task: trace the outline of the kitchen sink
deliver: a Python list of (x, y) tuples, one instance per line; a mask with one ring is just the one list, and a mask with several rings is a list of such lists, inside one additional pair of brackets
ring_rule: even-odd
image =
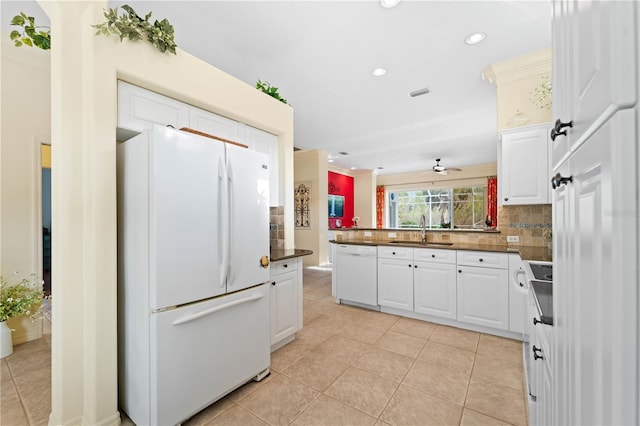
[(426, 242), (404, 241), (392, 241), (388, 243), (391, 244), (405, 245), (416, 246), (424, 247), (435, 246), (450, 246), (454, 244), (451, 242)]

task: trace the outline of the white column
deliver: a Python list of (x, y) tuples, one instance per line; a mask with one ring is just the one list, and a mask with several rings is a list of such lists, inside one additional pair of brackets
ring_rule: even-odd
[(354, 215), (360, 217), (359, 228), (376, 228), (376, 187), (377, 175), (372, 171), (362, 171), (354, 175)]
[(91, 25), (103, 20), (101, 11), (108, 6), (106, 1), (56, 1), (39, 2), (51, 19), (52, 47), (51, 51), (52, 153), (52, 218), (56, 236), (53, 240), (52, 279), (56, 284), (52, 326), (52, 411), (49, 424), (119, 424), (119, 414), (117, 410), (117, 349), (115, 312), (116, 306), (116, 240), (115, 143), (96, 136), (101, 129), (94, 116), (100, 102), (99, 91), (100, 71), (92, 50), (94, 33)]

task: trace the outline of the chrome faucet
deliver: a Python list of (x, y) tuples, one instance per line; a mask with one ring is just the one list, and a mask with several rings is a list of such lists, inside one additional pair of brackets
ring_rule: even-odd
[(420, 221), (419, 225), (421, 229), (421, 241), (424, 243), (426, 243), (426, 218), (424, 214), (422, 214), (420, 218)]

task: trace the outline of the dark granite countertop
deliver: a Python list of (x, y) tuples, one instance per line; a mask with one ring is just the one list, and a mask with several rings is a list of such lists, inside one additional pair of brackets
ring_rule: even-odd
[(271, 261), (277, 261), (309, 255), (313, 254), (313, 251), (304, 249), (271, 249), (270, 253), (270, 257)]
[(333, 240), (329, 242), (340, 244), (364, 245), (381, 246), (404, 246), (414, 248), (427, 248), (434, 249), (457, 250), (482, 251), (506, 253), (518, 253), (523, 260), (542, 261), (552, 261), (552, 253), (548, 248), (544, 247), (522, 246), (496, 245), (490, 244), (476, 244), (454, 243), (452, 245), (430, 244), (418, 244), (415, 242), (406, 242), (409, 244), (402, 244), (402, 242), (394, 240), (394, 242), (387, 241), (359, 240), (339, 241)]

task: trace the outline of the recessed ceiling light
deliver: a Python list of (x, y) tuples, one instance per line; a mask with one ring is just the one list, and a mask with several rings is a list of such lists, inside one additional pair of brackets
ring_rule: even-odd
[(386, 69), (382, 68), (376, 68), (372, 71), (372, 75), (378, 77), (383, 76), (387, 73)]
[(400, 1), (401, 0), (381, 0), (381, 5), (385, 8), (392, 8), (398, 5)]
[(473, 45), (477, 44), (481, 42), (486, 39), (486, 34), (481, 32), (477, 32), (479, 33), (474, 33), (465, 38), (465, 43), (469, 45)]
[(335, 161), (333, 159), (329, 159), (328, 161), (329, 163), (333, 163)]
[(356, 167), (352, 167), (349, 169), (353, 170), (356, 170)]

